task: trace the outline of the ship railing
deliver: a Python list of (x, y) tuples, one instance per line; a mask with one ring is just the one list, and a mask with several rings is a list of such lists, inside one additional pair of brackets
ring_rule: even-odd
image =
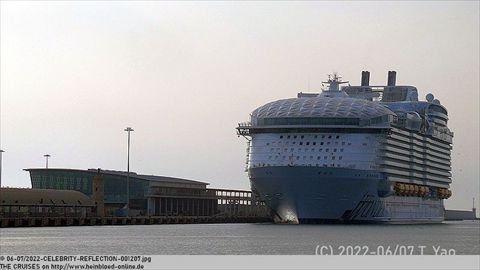
[(237, 129), (236, 127), (237, 133), (237, 135), (242, 136), (249, 136), (250, 134), (251, 122), (241, 122), (243, 123), (239, 123)]

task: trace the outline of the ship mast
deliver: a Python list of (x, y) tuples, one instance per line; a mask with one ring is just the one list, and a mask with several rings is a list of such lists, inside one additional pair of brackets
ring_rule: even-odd
[(321, 96), (328, 97), (336, 97), (343, 96), (347, 97), (346, 93), (345, 93), (339, 89), (341, 84), (350, 83), (347, 81), (342, 81), (340, 76), (335, 72), (334, 71), (333, 75), (329, 74), (328, 76), (328, 80), (324, 82), (322, 82), (322, 85), (326, 84), (328, 87), (324, 87), (322, 90)]
[(328, 86), (329, 87), (325, 90), (322, 91), (340, 91), (340, 87), (338, 87), (342, 84), (349, 83), (348, 81), (341, 81), (342, 76), (341, 78), (335, 71), (332, 76), (331, 74), (328, 75), (328, 79), (326, 82), (322, 82), (323, 84), (327, 84)]

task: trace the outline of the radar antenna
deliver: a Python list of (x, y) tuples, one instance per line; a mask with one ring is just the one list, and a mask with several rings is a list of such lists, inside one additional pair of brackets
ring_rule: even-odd
[(334, 72), (332, 76), (332, 74), (328, 74), (328, 79), (326, 82), (322, 82), (322, 84), (327, 84), (329, 88), (323, 91), (338, 91), (340, 90), (339, 85), (347, 83), (350, 83), (347, 81), (341, 81), (341, 78), (343, 78), (339, 76), (337, 72)]

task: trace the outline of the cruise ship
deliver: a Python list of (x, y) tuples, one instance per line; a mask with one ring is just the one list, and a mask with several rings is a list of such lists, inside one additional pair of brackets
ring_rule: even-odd
[(298, 93), (297, 97), (273, 101), (254, 110), (250, 115), (250, 121), (238, 124), (237, 134), (246, 138), (248, 144), (246, 166), (252, 189), (268, 206), (275, 221), (282, 223), (438, 223), (444, 220), (444, 199), (450, 198), (452, 134), (447, 125), (448, 111), (431, 93), (419, 101), (417, 88), (409, 85), (396, 85), (396, 71), (388, 71), (387, 85), (380, 86), (370, 85), (370, 73), (363, 70), (360, 86), (352, 86), (335, 74), (329, 76), (320, 93)]

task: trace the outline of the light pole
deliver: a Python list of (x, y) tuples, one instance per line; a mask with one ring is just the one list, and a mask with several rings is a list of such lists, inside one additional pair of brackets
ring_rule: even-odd
[(5, 153), (5, 151), (0, 149), (0, 187), (1, 189), (1, 185), (2, 169), (2, 155), (4, 151)]
[(126, 194), (127, 200), (126, 206), (127, 212), (127, 216), (129, 216), (129, 200), (130, 194), (129, 190), (130, 172), (129, 164), (130, 152), (130, 132), (135, 130), (132, 129), (134, 128), (128, 127), (123, 131), (126, 131), (128, 135), (127, 152), (127, 196)]
[(52, 156), (48, 154), (45, 154), (44, 156), (46, 159), (46, 169), (48, 169), (48, 158)]

